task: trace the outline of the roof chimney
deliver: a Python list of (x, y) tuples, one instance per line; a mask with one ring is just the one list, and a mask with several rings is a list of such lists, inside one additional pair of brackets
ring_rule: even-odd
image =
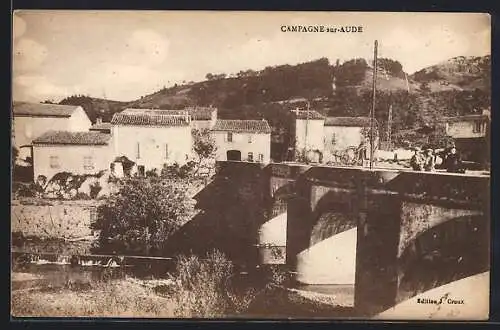
[(102, 124), (102, 118), (101, 117), (97, 117), (96, 120), (96, 124)]

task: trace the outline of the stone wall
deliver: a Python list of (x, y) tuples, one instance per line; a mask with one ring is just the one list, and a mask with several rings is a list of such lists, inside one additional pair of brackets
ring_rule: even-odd
[(96, 201), (59, 201), (37, 200), (13, 200), (11, 204), (11, 232), (21, 234), (25, 237), (36, 237), (42, 239), (66, 239), (73, 240), (93, 236), (93, 233), (90, 227), (91, 223), (96, 219)]

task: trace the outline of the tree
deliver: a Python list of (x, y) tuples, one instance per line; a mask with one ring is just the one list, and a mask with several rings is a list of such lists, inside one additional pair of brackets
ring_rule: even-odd
[(380, 58), (377, 60), (377, 64), (383, 69), (387, 72), (391, 74), (392, 76), (399, 77), (403, 74), (403, 68), (401, 63), (397, 61), (391, 59), (385, 58)]
[(13, 170), (15, 167), (16, 162), (19, 155), (19, 152), (17, 148), (13, 146), (12, 147), (11, 163), (12, 161), (11, 165)]
[(193, 129), (192, 134), (194, 141), (194, 150), (196, 154), (197, 154), (199, 158), (211, 158), (215, 156), (216, 148), (215, 142), (210, 134), (210, 130), (206, 129)]
[(368, 68), (367, 60), (361, 59), (354, 59), (343, 63), (343, 64), (336, 68), (335, 73), (336, 81), (338, 86), (354, 86), (360, 84), (365, 78), (365, 74)]
[(112, 252), (148, 254), (161, 252), (165, 242), (188, 218), (190, 209), (189, 201), (185, 186), (174, 181), (164, 181), (153, 178), (148, 179), (128, 179), (121, 186), (118, 193), (110, 196), (104, 203), (98, 207), (98, 218), (93, 227), (100, 231), (99, 242), (102, 249)]
[(196, 174), (202, 169), (210, 170), (212, 169), (209, 163), (209, 161), (215, 159), (216, 150), (216, 146), (215, 142), (210, 133), (210, 130), (206, 129), (199, 130), (197, 129), (192, 129), (193, 143), (193, 149), (198, 158), (196, 169)]

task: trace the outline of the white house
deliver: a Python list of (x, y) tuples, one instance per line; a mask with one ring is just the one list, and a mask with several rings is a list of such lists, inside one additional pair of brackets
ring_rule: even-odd
[(192, 138), (190, 124), (190, 116), (185, 112), (182, 114), (173, 114), (168, 111), (145, 109), (127, 109), (119, 113), (114, 114), (111, 123), (112, 124), (111, 133), (113, 137), (113, 149), (116, 157), (124, 156), (136, 163), (139, 172), (155, 169), (161, 170), (164, 164), (171, 164), (176, 162), (181, 165), (186, 163), (192, 155)]
[[(333, 154), (338, 151), (346, 150), (348, 148), (353, 147), (357, 148), (363, 142), (367, 148), (367, 155), (370, 151), (369, 133), (370, 134), (370, 117), (326, 117), (324, 123), (324, 128), (323, 132), (325, 141), (325, 151), (324, 156), (325, 161), (333, 160)], [(376, 121), (374, 123), (374, 139), (375, 147), (378, 143), (378, 125)]]
[(30, 148), (24, 148), (31, 146), (33, 139), (34, 139), (49, 131), (67, 131), (71, 132), (88, 131), (92, 124), (84, 110), (81, 106), (50, 104), (19, 102), (13, 102), (13, 114), (12, 133), (13, 145), (20, 151), (19, 158), (24, 160), (27, 156), (31, 156)]
[(102, 170), (108, 170), (113, 157), (110, 143), (111, 135), (97, 132), (48, 131), (37, 138), (33, 140), (34, 176), (35, 180), (41, 175), (45, 176), (47, 180), (50, 180), (54, 174), (61, 172), (69, 172), (75, 174), (95, 174)]
[(323, 136), (324, 120), (324, 116), (313, 110), (301, 110), (297, 109), (292, 111), (293, 117), (291, 131), (294, 136), (294, 146), (295, 158), (302, 154), (312, 160), (319, 162), (322, 154), (324, 153), (324, 140)]
[[(294, 136), (293, 148), (296, 160), (300, 160), (304, 157), (313, 162), (326, 162), (335, 159), (334, 155), (351, 147), (357, 148), (363, 141), (366, 145), (368, 155), (370, 151), (369, 135), (370, 129), (370, 117), (326, 117), (314, 110), (302, 110), (296, 109), (292, 111), (293, 119), (291, 125), (291, 131)], [(378, 145), (378, 125), (376, 120), (374, 124), (375, 132), (375, 145)]]
[(448, 117), (444, 118), (446, 135), (452, 137), (456, 146), (460, 153), (462, 158), (466, 160), (485, 163), (490, 162), (490, 141), (491, 137), (490, 132), (490, 123), (491, 119), (489, 110), (485, 110), (482, 114), (477, 114), (453, 117)]
[(266, 163), (270, 163), (271, 135), (271, 128), (266, 120), (222, 120), (218, 119), (211, 131), (217, 148), (216, 155), (216, 160), (236, 160)]
[(456, 139), (465, 138), (482, 138), (486, 136), (486, 132), (490, 121), (490, 116), (489, 111), (483, 111), (483, 114), (477, 114), (462, 116), (452, 117), (448, 117), (444, 118), (445, 124), (446, 135), (450, 136)]

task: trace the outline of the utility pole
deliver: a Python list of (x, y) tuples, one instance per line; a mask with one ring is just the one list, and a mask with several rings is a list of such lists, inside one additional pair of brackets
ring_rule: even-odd
[(387, 143), (390, 150), (392, 147), (392, 125), (392, 104), (390, 104), (388, 114), (387, 133)]
[(305, 136), (305, 144), (304, 149), (306, 160), (307, 158), (307, 150), (308, 130), (309, 121), (310, 103), (308, 99), (306, 109), (306, 119)]
[(372, 85), (373, 93), (372, 106), (370, 116), (370, 169), (371, 171), (373, 167), (374, 149), (374, 119), (375, 115), (376, 97), (376, 90), (377, 68), (377, 54), (378, 42), (379, 41), (375, 40), (374, 47), (374, 52), (373, 75), (373, 87)]

